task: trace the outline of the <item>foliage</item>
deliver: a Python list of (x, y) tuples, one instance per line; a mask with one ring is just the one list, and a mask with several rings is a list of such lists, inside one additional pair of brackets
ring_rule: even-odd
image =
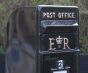
[(34, 6), (42, 4), (47, 4), (48, 2), (48, 0), (31, 0), (31, 5)]
[(88, 55), (88, 36), (81, 36), (80, 39), (80, 44), (81, 54)]
[(71, 5), (71, 2), (73, 1), (69, 0), (56, 0), (56, 3), (54, 4), (65, 5)]

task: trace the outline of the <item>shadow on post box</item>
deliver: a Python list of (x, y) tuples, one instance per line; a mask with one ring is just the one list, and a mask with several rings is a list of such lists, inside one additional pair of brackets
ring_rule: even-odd
[(9, 19), (7, 24), (6, 41), (6, 46), (7, 50), (6, 53), (6, 73), (78, 73), (78, 57), (79, 53), (78, 40), (78, 7), (76, 6), (66, 6), (48, 5), (39, 5), (36, 7), (24, 7), (16, 9), (12, 14)]

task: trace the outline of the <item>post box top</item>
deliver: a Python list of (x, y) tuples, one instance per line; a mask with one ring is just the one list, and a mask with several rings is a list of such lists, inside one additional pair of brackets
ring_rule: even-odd
[(65, 8), (63, 7), (70, 8), (78, 8), (78, 6), (68, 6), (56, 5), (37, 5), (40, 7), (58, 7)]
[(78, 6), (68, 6), (54, 5), (38, 5), (37, 10), (38, 8), (38, 14), (39, 12), (38, 16), (39, 14), (39, 18), (41, 22), (42, 26), (46, 27), (46, 26), (50, 27), (48, 26), (78, 26), (79, 22), (79, 13)]

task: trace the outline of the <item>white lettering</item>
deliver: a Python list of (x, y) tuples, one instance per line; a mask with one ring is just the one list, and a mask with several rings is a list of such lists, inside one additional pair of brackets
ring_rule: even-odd
[(67, 38), (63, 38), (60, 36), (59, 36), (55, 38), (49, 38), (49, 50), (55, 50), (57, 48), (62, 49), (60, 48), (65, 49), (70, 49), (69, 44), (69, 39)]
[(75, 16), (73, 12), (72, 13), (66, 12), (58, 12), (58, 18), (75, 18)]
[(54, 42), (52, 42), (56, 39), (52, 38), (49, 38), (50, 44), (49, 50), (55, 50), (57, 48), (54, 48)]
[(43, 12), (43, 18), (55, 18), (55, 12)]
[(70, 49), (68, 45), (69, 42), (68, 38), (63, 38), (64, 44), (64, 48), (65, 50), (67, 46), (68, 49)]

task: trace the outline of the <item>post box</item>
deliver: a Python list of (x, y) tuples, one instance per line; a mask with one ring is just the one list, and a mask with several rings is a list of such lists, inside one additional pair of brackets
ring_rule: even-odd
[(7, 35), (7, 41), (6, 48), (7, 46), (6, 61), (6, 71), (9, 71), (6, 73), (78, 73), (78, 64), (79, 46), (79, 38), (78, 26), (79, 22), (78, 15), (78, 7), (76, 6), (67, 6), (49, 5), (39, 5), (36, 7), (25, 7), (19, 8), (13, 12), (13, 13), (10, 17), (8, 22)]
[(40, 37), (40, 48), (38, 52), (39, 56), (38, 62), (39, 66), (38, 68), (39, 72), (40, 73), (78, 73), (78, 55), (79, 49), (78, 45), (79, 41), (78, 36), (79, 36), (78, 29), (78, 23), (79, 25), (78, 16), (78, 7), (76, 6), (56, 6), (48, 5), (50, 6), (39, 5), (38, 8), (38, 23), (40, 30), (39, 28), (40, 35), (39, 33)]

